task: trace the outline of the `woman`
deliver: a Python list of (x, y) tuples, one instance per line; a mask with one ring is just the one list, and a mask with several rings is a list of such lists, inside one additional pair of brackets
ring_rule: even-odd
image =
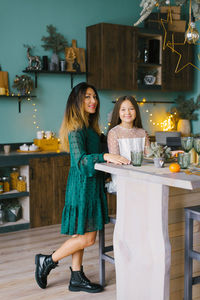
[(46, 288), (47, 284), (47, 277), (50, 271), (57, 266), (59, 260), (67, 256), (72, 255), (71, 277), (69, 287), (69, 291), (84, 291), (93, 293), (102, 292), (103, 286), (91, 282), (84, 274), (82, 264), (84, 249), (94, 244), (95, 242), (97, 231), (102, 229), (104, 224), (108, 223), (108, 215), (106, 197), (104, 190), (104, 177), (103, 173), (95, 170), (94, 167), (95, 163), (108, 161), (117, 164), (130, 164), (129, 160), (119, 155), (105, 153), (101, 153), (100, 136), (100, 129), (98, 124), (100, 104), (97, 92), (94, 87), (83, 82), (74, 87), (69, 96), (64, 117), (60, 131), (60, 139), (64, 150), (70, 152), (70, 161), (71, 165), (67, 182), (66, 199), (62, 217), (61, 233), (73, 236), (51, 255), (37, 254), (35, 258), (36, 268), (35, 277), (38, 284), (41, 288)]

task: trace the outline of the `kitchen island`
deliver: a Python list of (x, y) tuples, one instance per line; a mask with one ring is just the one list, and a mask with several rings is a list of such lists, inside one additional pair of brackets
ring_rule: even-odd
[[(98, 170), (117, 175), (117, 219), (114, 232), (114, 249), (116, 273), (117, 300), (183, 300), (184, 280), (184, 207), (198, 205), (200, 205), (200, 176), (194, 175), (188, 175), (184, 172), (176, 173), (170, 173), (168, 166), (160, 169), (156, 168), (150, 163), (146, 163), (140, 167), (134, 167), (130, 165), (119, 166), (111, 164), (101, 163), (94, 166)], [(200, 251), (200, 227), (198, 223), (194, 223), (194, 243), (196, 251)], [(200, 300), (200, 285), (193, 286), (193, 299)], [(194, 262), (194, 274), (200, 274), (200, 265)]]

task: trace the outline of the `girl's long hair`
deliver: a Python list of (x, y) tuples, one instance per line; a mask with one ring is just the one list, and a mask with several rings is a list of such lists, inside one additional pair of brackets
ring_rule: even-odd
[[(95, 87), (84, 82), (81, 82), (73, 88), (68, 98), (65, 111), (63, 120), (60, 129), (59, 134), (61, 145), (62, 150), (69, 152), (69, 145), (68, 136), (69, 132), (80, 129), (84, 127), (88, 127), (91, 126), (100, 136), (99, 119), (99, 112), (100, 106), (99, 97)], [(98, 101), (95, 113), (93, 114), (86, 114), (84, 108), (84, 101), (86, 92), (88, 88), (93, 89), (96, 95), (97, 101)]]
[(132, 104), (133, 105), (136, 112), (136, 117), (133, 123), (133, 126), (139, 128), (143, 128), (139, 109), (138, 105), (134, 97), (130, 96), (123, 96), (119, 98), (115, 104), (112, 114), (112, 116), (109, 128), (108, 127), (108, 131), (112, 129), (114, 127), (121, 123), (121, 120), (119, 116), (119, 112), (121, 105), (125, 100), (129, 100)]

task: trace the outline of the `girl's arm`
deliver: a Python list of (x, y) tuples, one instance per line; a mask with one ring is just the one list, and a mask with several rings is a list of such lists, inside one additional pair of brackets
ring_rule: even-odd
[(147, 155), (149, 151), (150, 143), (149, 137), (147, 132), (145, 130), (145, 141), (144, 154)]
[(116, 134), (115, 133), (113, 130), (110, 130), (108, 133), (108, 135), (107, 140), (109, 153), (116, 154), (120, 155), (119, 145)]

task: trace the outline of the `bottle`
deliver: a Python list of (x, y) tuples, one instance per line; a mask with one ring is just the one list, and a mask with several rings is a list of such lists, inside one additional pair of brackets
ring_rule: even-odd
[(17, 191), (20, 192), (25, 192), (26, 190), (26, 180), (25, 176), (19, 176), (17, 182)]
[(3, 193), (3, 182), (1, 178), (0, 179), (0, 194)]
[(4, 177), (2, 178), (3, 182), (3, 191), (5, 192), (9, 192), (10, 190), (10, 186), (9, 177)]
[(10, 172), (11, 184), (11, 189), (17, 189), (17, 182), (19, 175), (19, 173), (18, 168), (13, 167), (11, 173)]

